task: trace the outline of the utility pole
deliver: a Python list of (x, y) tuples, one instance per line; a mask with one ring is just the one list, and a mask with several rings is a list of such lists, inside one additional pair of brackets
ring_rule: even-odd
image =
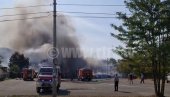
[(109, 59), (107, 57), (107, 74), (108, 76), (108, 71)]
[(56, 85), (57, 81), (56, 83), (56, 79), (58, 76), (58, 72), (56, 68), (57, 63), (56, 56), (57, 50), (56, 52), (57, 46), (57, 35), (56, 37), (57, 33), (56, 22), (56, 18), (57, 14), (55, 13), (57, 13), (56, 9), (57, 11), (56, 7), (57, 5), (56, 0), (53, 0), (53, 9), (54, 7), (53, 12), (53, 79), (52, 94), (53, 94), (52, 97), (56, 97), (57, 95), (56, 91), (57, 93)]

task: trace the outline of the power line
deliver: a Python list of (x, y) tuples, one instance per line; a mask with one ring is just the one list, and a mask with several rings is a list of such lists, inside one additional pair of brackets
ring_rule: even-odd
[[(109, 13), (104, 13), (98, 12), (100, 13), (96, 12), (76, 12), (64, 11), (59, 11), (57, 12), (69, 13), (73, 13), (86, 14), (95, 14), (108, 15), (117, 15), (119, 14)], [(125, 14), (128, 15), (133, 15), (131, 14)]]
[(63, 11), (59, 11), (57, 12), (70, 13), (74, 13), (87, 14), (98, 14), (111, 15), (116, 15), (118, 14), (106, 13), (98, 13), (94, 12), (96, 13), (92, 12), (91, 13), (87, 12), (75, 12)]
[[(11, 16), (26, 15), (35, 14), (47, 13), (51, 13), (53, 11), (47, 11), (43, 12), (33, 12), (20, 14), (12, 14), (0, 15), (0, 17), (5, 17), (8, 16), (6, 17)], [(117, 14), (105, 13), (95, 13), (81, 12), (70, 12), (62, 11), (58, 11), (56, 12), (69, 13), (74, 13), (87, 14), (98, 14), (111, 15), (115, 15)]]
[[(74, 17), (87, 18), (117, 18), (119, 17), (115, 17), (103, 16), (77, 16), (67, 15), (65, 16), (73, 17), (74, 19)], [(57, 17), (64, 17), (62, 15), (58, 15)]]
[[(92, 18), (101, 19), (104, 18), (102, 19), (106, 18), (104, 19), (109, 18), (107, 19), (115, 18), (119, 18), (117, 17), (108, 17), (96, 16), (72, 16), (70, 17), (74, 17), (87, 18)], [(59, 15), (59, 17), (60, 17), (60, 16)]]
[[(16, 19), (12, 19), (0, 20), (0, 22), (4, 22), (15, 21), (22, 20), (35, 19), (39, 19), (48, 17), (50, 15), (46, 16), (42, 16), (34, 17), (26, 18)], [(72, 16), (70, 17), (75, 17), (86, 18), (90, 18), (97, 19), (101, 19), (106, 18), (104, 19), (109, 18), (107, 19), (116, 18), (118, 17), (105, 17), (91, 16)], [(56, 16), (59, 17), (63, 17), (61, 16)]]
[[(99, 5), (95, 4), (57, 4), (58, 6), (62, 5), (63, 6), (95, 6), (93, 7), (98, 6), (99, 6), (103, 7), (101, 6), (106, 7), (112, 7), (115, 6), (113, 7), (120, 6), (126, 6), (124, 5), (118, 5), (114, 4), (116, 5), (112, 5), (98, 4)], [(0, 10), (13, 9), (19, 9), (24, 8), (28, 8), (41, 7), (52, 6), (52, 4), (46, 4), (44, 5), (35, 5), (25, 6), (21, 7), (23, 6), (19, 7), (15, 7), (5, 8), (0, 8)]]
[[(117, 17), (110, 17), (104, 16), (106, 17), (102, 16), (104, 17), (100, 16), (75, 16), (67, 15), (74, 18), (75, 17), (85, 18), (98, 19), (108, 19), (119, 18)], [(21, 20), (34, 19), (47, 18), (45, 17), (51, 16), (49, 15), (47, 16), (43, 16), (33, 17), (27, 18), (15, 19), (11, 19), (1, 20), (0, 22), (4, 22), (13, 21)], [(62, 17), (62, 15), (58, 15), (57, 17)]]
[(0, 20), (0, 22), (4, 22), (15, 21), (22, 20), (35, 19), (45, 18), (49, 16), (49, 15), (45, 16), (40, 16), (27, 18), (16, 19), (12, 19)]
[(124, 5), (111, 5), (99, 4), (56, 4), (58, 5), (71, 6), (107, 6), (105, 7), (110, 6), (126, 6)]
[(18, 14), (13, 14), (1, 15), (0, 17), (7, 17), (5, 16), (9, 17), (7, 16), (12, 16), (25, 15), (35, 14), (48, 13), (49, 15), (50, 11), (45, 11), (47, 12), (34, 12), (30, 13), (32, 12), (28, 13)]
[[(20, 14), (12, 14), (0, 15), (0, 17), (7, 17), (5, 16), (9, 17), (7, 16), (12, 16), (25, 15), (35, 14), (39, 14), (43, 13), (41, 14), (48, 13), (49, 14), (53, 11), (46, 11), (44, 12), (32, 12)], [(97, 14), (104, 15), (116, 15), (118, 14), (108, 13), (104, 13), (90, 12), (91, 13), (87, 12), (78, 12), (74, 11), (76, 12), (64, 11), (58, 11), (56, 12), (68, 13), (72, 13), (85, 14), (94, 14), (99, 15)], [(132, 14), (128, 14), (126, 15), (130, 15)]]
[(48, 5), (37, 5), (29, 6), (21, 7), (17, 7), (5, 8), (0, 8), (0, 10), (13, 9), (28, 8), (40, 7), (51, 6), (51, 4), (46, 4)]
[[(49, 16), (52, 11), (47, 11), (43, 12), (33, 12), (20, 14), (16, 14), (2, 15), (0, 17), (13, 16), (23, 15), (36, 14), (44, 13), (48, 13), (48, 15)], [(106, 16), (78, 16), (66, 15), (72, 17), (88, 18), (92, 18), (95, 19), (93, 18), (99, 19), (106, 18), (104, 19), (109, 18), (107, 19), (112, 18), (118, 18), (116, 17), (112, 16), (114, 17)], [(15, 21), (20, 20), (33, 19), (37, 19), (47, 17), (47, 16), (40, 16), (36, 17), (27, 18), (15, 19), (11, 19), (1, 20), (0, 22)], [(82, 12), (71, 12), (59, 11), (57, 12), (70, 13), (74, 13), (89, 14), (96, 14), (111, 15), (116, 15), (118, 14), (104, 13), (96, 13)], [(59, 15), (56, 17), (60, 17), (63, 15)]]

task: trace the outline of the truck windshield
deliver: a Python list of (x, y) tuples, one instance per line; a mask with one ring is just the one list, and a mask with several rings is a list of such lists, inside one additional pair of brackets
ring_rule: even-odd
[(41, 68), (39, 74), (44, 75), (52, 75), (53, 69), (51, 68)]

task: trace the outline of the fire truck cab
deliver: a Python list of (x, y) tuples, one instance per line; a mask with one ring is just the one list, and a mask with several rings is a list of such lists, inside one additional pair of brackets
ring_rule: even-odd
[[(49, 66), (44, 66), (40, 68), (38, 75), (38, 80), (36, 82), (36, 89), (37, 93), (40, 93), (42, 88), (42, 90), (52, 90), (53, 84), (53, 67)], [(57, 92), (59, 92), (59, 90), (61, 82), (61, 75), (60, 68), (57, 68), (56, 71), (58, 72), (58, 76), (56, 78), (57, 83), (56, 84)]]
[(29, 80), (34, 80), (35, 73), (34, 69), (24, 68), (22, 71), (22, 77), (24, 81)]
[(85, 81), (91, 81), (93, 77), (92, 70), (88, 68), (82, 68), (78, 70), (78, 80)]

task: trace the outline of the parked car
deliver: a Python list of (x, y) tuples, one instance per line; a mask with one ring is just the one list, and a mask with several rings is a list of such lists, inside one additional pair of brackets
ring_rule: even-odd
[[(37, 93), (41, 93), (40, 92), (41, 89), (46, 90), (52, 90), (52, 87), (53, 83), (52, 82), (53, 78), (52, 80), (53, 76), (53, 67), (52, 67), (44, 66), (46, 67), (41, 67), (38, 73), (38, 80), (36, 82), (36, 89)], [(57, 81), (58, 79), (58, 83), (56, 83), (57, 91), (59, 91), (61, 80), (61, 76), (60, 76), (62, 74), (58, 74), (60, 75), (56, 78)], [(57, 71), (59, 71), (58, 69)]]
[(101, 79), (112, 78), (112, 76), (108, 74), (102, 73), (97, 73), (99, 74), (95, 74), (94, 77), (96, 79)]
[(170, 81), (170, 73), (168, 73), (166, 77), (167, 81), (168, 84)]

